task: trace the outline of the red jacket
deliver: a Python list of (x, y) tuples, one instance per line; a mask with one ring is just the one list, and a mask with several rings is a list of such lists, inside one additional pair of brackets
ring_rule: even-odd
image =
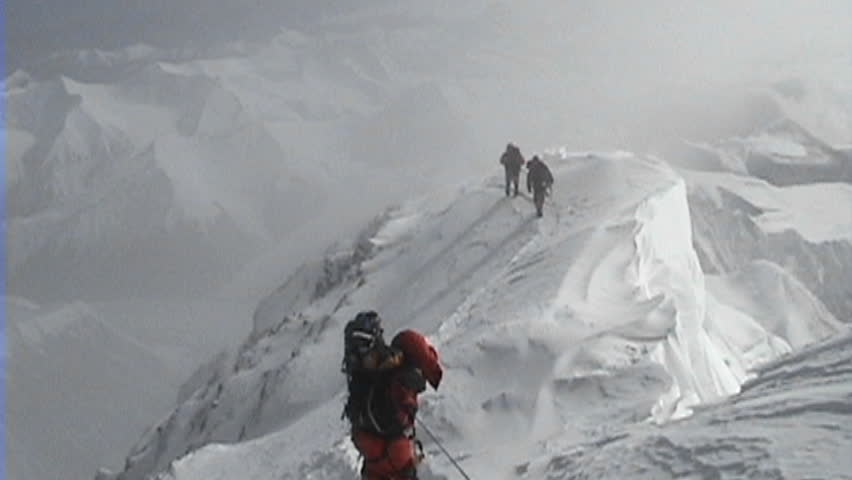
[(362, 474), (369, 480), (396, 480), (415, 478), (420, 455), (416, 448), (417, 443), (414, 435), (419, 393), (424, 391), (427, 382), (436, 389), (442, 379), (442, 369), (437, 352), (424, 336), (410, 329), (398, 334), (391, 343), (392, 348), (402, 353), (400, 365), (377, 374), (366, 391), (361, 393), (367, 396), (363, 415), (359, 421), (353, 421), (352, 440), (364, 459)]

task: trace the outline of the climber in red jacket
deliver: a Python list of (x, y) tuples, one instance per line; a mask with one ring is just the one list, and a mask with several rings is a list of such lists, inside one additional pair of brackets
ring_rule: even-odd
[(345, 352), (342, 370), (347, 376), (349, 394), (344, 412), (351, 425), (351, 439), (363, 457), (362, 480), (417, 480), (417, 465), (422, 458), (422, 451), (415, 435), (415, 422), (418, 406), (418, 395), (424, 391), (427, 383), (437, 390), (442, 377), (442, 369), (436, 350), (423, 335), (412, 330), (405, 330), (397, 334), (389, 346), (384, 341), (380, 318), (374, 310), (360, 313), (346, 325), (344, 334)]

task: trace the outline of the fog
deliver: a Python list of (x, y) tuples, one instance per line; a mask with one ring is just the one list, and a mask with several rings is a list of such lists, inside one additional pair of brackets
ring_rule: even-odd
[[(736, 134), (791, 111), (813, 133), (831, 144), (852, 144), (850, 113), (852, 76), (852, 5), (847, 1), (655, 2), (579, 1), (500, 2), (485, 0), (459, 2), (205, 1), (12, 1), (6, 5), (8, 66), (29, 72), (36, 80), (6, 79), (12, 93), (20, 82), (28, 94), (7, 93), (9, 216), (22, 222), (10, 224), (11, 292), (30, 298), (54, 301), (154, 294), (195, 295), (224, 286), (256, 292), (268, 291), (299, 263), (360, 226), (386, 206), (434, 188), (497, 174), (497, 159), (507, 141), (516, 142), (527, 156), (558, 145), (577, 150), (625, 149), (671, 156), (683, 141)], [(175, 231), (174, 209), (206, 213), (224, 204), (227, 221)], [(118, 178), (138, 176), (134, 197), (115, 199)], [(193, 167), (218, 164), (215, 178), (190, 179)], [(788, 112), (763, 97), (778, 94), (778, 85), (787, 85)], [(111, 205), (106, 223), (119, 226), (115, 235), (104, 234), (104, 205)], [(233, 277), (253, 282), (253, 288), (240, 287)], [(204, 118), (222, 124), (204, 131)], [(92, 191), (112, 191), (96, 201)], [(76, 49), (100, 49), (85, 55), (75, 54)], [(147, 235), (141, 248), (134, 238)], [(151, 161), (153, 171), (138, 166)]]
[[(36, 80), (7, 79), (9, 147), (7, 161), (10, 227), (10, 292), (40, 301), (109, 300), (118, 297), (240, 294), (255, 301), (301, 263), (341, 238), (345, 239), (385, 207), (431, 189), (499, 174), (497, 159), (507, 141), (517, 142), (526, 156), (560, 145), (575, 150), (631, 150), (659, 154), (675, 162), (682, 141), (737, 135), (787, 113), (829, 144), (852, 144), (852, 59), (852, 5), (848, 1), (654, 2), (605, 1), (463, 2), (201, 1), (14, 1), (7, 3), (9, 66), (27, 71)], [(193, 217), (221, 208), (226, 214), (212, 225)], [(778, 85), (786, 85), (788, 112), (768, 97), (779, 93)], [(124, 177), (135, 177), (133, 192), (121, 196)]]
[(315, 37), (339, 32), (341, 17), (358, 18), (347, 27), (367, 34), (413, 26), (420, 33), (407, 37), (411, 44), (412, 65), (425, 79), (455, 83), (463, 100), (453, 107), (475, 122), (475, 135), (467, 141), (478, 155), (487, 153), (509, 139), (535, 147), (552, 142), (568, 142), (584, 148), (631, 142), (647, 148), (650, 136), (667, 140), (687, 124), (722, 122), (742, 100), (738, 95), (759, 82), (783, 80), (787, 76), (819, 77), (849, 83), (848, 71), (830, 71), (833, 62), (848, 64), (852, 41), (852, 5), (846, 1), (657, 1), (637, 3), (625, 1), (539, 1), (522, 3), (481, 0), (458, 2), (418, 2), (244, 1), (126, 1), (90, 0), (31, 2), (12, 0), (7, 9), (9, 66), (43, 65), (46, 55), (75, 48), (117, 48), (139, 44), (170, 48), (189, 46), (206, 49), (236, 41), (267, 42), (285, 27)]
[[(109, 339), (133, 337), (140, 366), (154, 357), (171, 383), (155, 389), (144, 382), (163, 383), (158, 372), (106, 397), (98, 420), (107, 426), (67, 472), (91, 472), (96, 465), (118, 465), (131, 439), (148, 423), (119, 422), (121, 411), (108, 398), (138, 398), (132, 387), (160, 395), (145, 406), (155, 415), (170, 402), (173, 388), (194, 367), (225, 346), (237, 345), (257, 303), (305, 261), (315, 259), (332, 244), (346, 245), (367, 222), (386, 208), (422, 193), (501, 175), (498, 157), (509, 140), (519, 145), (526, 156), (560, 145), (577, 151), (619, 149), (661, 154), (670, 160), (682, 142), (744, 133), (785, 113), (830, 144), (852, 144), (852, 3), (845, 1), (493, 1), (13, 0), (5, 3), (7, 71), (3, 130), (10, 146), (6, 151), (8, 294), (26, 298), (12, 322), (41, 318), (43, 323), (82, 324), (84, 333), (96, 327), (98, 345), (124, 345)], [(40, 432), (50, 432), (59, 443), (79, 438), (74, 429), (93, 421), (54, 391), (37, 414), (27, 408), (32, 391), (10, 389), (10, 429), (29, 433), (15, 436), (19, 451), (39, 453)], [(45, 375), (69, 375), (66, 365), (109, 365), (121, 352), (79, 351), (71, 346), (44, 363)], [(13, 358), (41, 358), (41, 346), (24, 345), (31, 352)], [(44, 479), (66, 466), (45, 463)], [(67, 432), (51, 430), (57, 418), (68, 420)], [(26, 458), (12, 468), (24, 478)], [(75, 371), (68, 379), (69, 389), (79, 384)], [(22, 363), (16, 371), (33, 372)]]

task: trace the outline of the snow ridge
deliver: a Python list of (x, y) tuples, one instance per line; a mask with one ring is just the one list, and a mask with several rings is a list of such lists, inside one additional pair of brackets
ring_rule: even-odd
[[(451, 451), (462, 453), (466, 466), (477, 477), (503, 477), (540, 453), (540, 445), (572, 441), (605, 442), (638, 420), (665, 422), (690, 415), (698, 404), (716, 401), (739, 391), (756, 365), (790, 351), (812, 310), (785, 320), (796, 328), (776, 328), (748, 303), (789, 301), (784, 289), (768, 292), (769, 299), (745, 296), (736, 302), (707, 288), (738, 281), (724, 277), (707, 283), (693, 248), (686, 183), (660, 160), (621, 153), (552, 158), (558, 186), (548, 205), (546, 218), (535, 224), (527, 200), (502, 198), (496, 178), (449, 195), (418, 200), (391, 212), (365, 231), (357, 245), (368, 239), (371, 248), (355, 248), (304, 270), (263, 303), (255, 317), (255, 330), (236, 357), (216, 366), (199, 388), (133, 449), (123, 473), (102, 472), (102, 479), (140, 479), (159, 470), (166, 480), (217, 479), (238, 472), (242, 478), (339, 478), (355, 473), (356, 464), (339, 418), (343, 384), (338, 371), (340, 327), (365, 305), (383, 312), (389, 329), (415, 327), (433, 335), (448, 367), (446, 385), (436, 394), (425, 395), (421, 413)], [(825, 320), (806, 342), (838, 331), (839, 324), (810, 296)], [(431, 444), (429, 470), (437, 475), (451, 475), (450, 467)], [(776, 274), (798, 299), (805, 287)]]
[(692, 245), (691, 226), (686, 198), (686, 186), (682, 179), (668, 190), (650, 198), (637, 209), (636, 216), (639, 225), (635, 240), (638, 254), (637, 277), (648, 299), (658, 298), (660, 308), (674, 310), (674, 318), (666, 339), (651, 355), (672, 375), (674, 382), (670, 391), (660, 399), (653, 412), (655, 419), (661, 421), (689, 415), (689, 406), (714, 400), (738, 392), (739, 386), (746, 377), (741, 365), (728, 365), (707, 329), (706, 293), (703, 273)]

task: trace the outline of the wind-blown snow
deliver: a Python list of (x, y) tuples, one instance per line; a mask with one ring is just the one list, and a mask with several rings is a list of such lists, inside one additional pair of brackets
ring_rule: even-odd
[[(131, 337), (156, 354), (188, 369), (209, 356), (196, 353), (234, 325), (245, 326), (248, 315), (225, 325), (226, 308), (213, 308), (215, 333), (174, 326), (194, 313), (181, 308), (158, 310), (164, 295), (227, 296), (259, 300), (328, 244), (389, 202), (496, 167), (497, 146), (510, 139), (526, 147), (569, 137), (574, 147), (641, 148), (687, 131), (728, 130), (730, 104), (739, 104), (739, 85), (724, 85), (725, 94), (703, 84), (740, 76), (739, 69), (718, 68), (711, 55), (688, 56), (689, 68), (659, 68), (685, 53), (681, 25), (648, 9), (626, 15), (582, 7), (569, 16), (556, 1), (544, 8), (478, 2), (373, 2), (280, 34), (266, 44), (165, 51), (138, 44), (119, 51), (66, 52), (47, 60), (33, 76), (18, 71), (2, 82), (7, 153), (9, 289), (40, 302), (84, 300), (111, 327), (122, 316), (142, 318)], [(536, 372), (516, 387), (536, 390), (534, 401), (513, 391), (497, 391), (484, 381), (478, 421), (499, 438), (489, 419), (502, 413), (520, 432), (532, 416), (533, 439), (551, 434), (564, 390), (592, 374), (625, 368), (652, 349), (677, 319), (687, 331), (660, 357), (677, 381), (675, 386), (654, 363), (639, 369), (648, 384), (630, 391), (643, 400), (633, 414), (643, 417), (660, 398), (660, 418), (694, 401), (725, 394), (746, 368), (788, 350), (796, 342), (772, 331), (771, 312), (704, 294), (687, 247), (687, 229), (661, 221), (660, 216), (684, 219), (677, 191), (645, 191), (635, 181), (668, 190), (669, 173), (621, 166), (579, 169), (583, 181), (602, 189), (587, 197), (598, 204), (548, 207), (560, 220), (545, 219), (537, 231), (522, 201), (494, 203), (493, 192), (475, 184), (464, 194), (392, 211), (383, 227), (368, 228), (353, 248), (307, 264), (259, 308), (243, 357), (217, 357), (181, 388), (182, 414), (197, 412), (180, 440), (139, 454), (155, 456), (159, 466), (210, 441), (233, 441), (275, 432), (339, 390), (338, 375), (300, 384), (283, 364), (308, 378), (317, 378), (307, 364), (308, 346), (291, 365), (286, 357), (365, 304), (438, 335), (438, 321), (476, 303), (476, 293), (500, 297), (513, 290), (531, 301), (493, 301), (501, 307), (479, 310), (485, 326), (501, 325), (506, 318), (535, 319), (531, 364), (544, 371), (552, 364), (558, 387), (545, 387), (547, 374)], [(828, 146), (834, 142), (850, 143), (849, 104), (847, 69), (829, 73), (830, 88), (796, 88), (796, 78), (779, 88), (788, 117), (810, 128), (812, 135), (791, 121), (767, 124), (780, 109), (762, 111), (725, 146), (698, 137), (743, 173), (763, 167), (764, 178), (799, 183), (800, 167), (819, 165), (818, 180), (849, 179), (843, 154)], [(837, 314), (852, 310), (844, 266), (852, 256), (848, 241), (799, 250), (796, 240), (775, 249), (774, 260), (796, 275)], [(39, 421), (20, 421), (13, 445), (18, 459), (49, 469), (84, 470), (71, 459), (39, 455), (40, 437), (23, 443), (23, 428), (49, 434)], [(131, 384), (107, 373), (111, 394), (83, 406), (102, 410), (104, 423), (120, 414), (127, 391), (145, 390), (167, 396), (150, 377)], [(609, 228), (580, 228), (583, 233), (550, 249), (540, 238), (560, 237), (573, 215), (610, 219)], [(86, 441), (76, 459), (115, 458), (114, 442), (103, 434), (104, 448)], [(207, 384), (208, 378), (228, 378), (236, 363), (239, 371), (269, 368), (266, 378)], [(208, 402), (239, 405), (232, 420), (207, 419)], [(693, 361), (718, 381), (707, 387), (677, 365)], [(60, 371), (78, 352), (54, 348), (45, 363)], [(529, 345), (488, 338), (484, 345), (527, 351)], [(505, 286), (501, 266), (529, 261), (534, 264), (517, 270)], [(666, 23), (675, 30), (652, 28), (648, 37), (633, 30), (639, 24)], [(335, 348), (323, 344), (318, 358), (336, 364)], [(699, 121), (687, 109), (712, 110), (713, 121)], [(797, 315), (781, 330), (805, 335)], [(117, 300), (108, 315), (90, 298)], [(45, 404), (65, 400), (58, 389), (45, 392)], [(282, 382), (302, 396), (270, 393)], [(288, 341), (262, 340), (276, 327)], [(738, 318), (737, 326), (712, 324), (715, 318)], [(585, 185), (572, 184), (556, 196), (584, 191)], [(112, 358), (112, 343), (90, 352)], [(663, 243), (661, 232), (678, 239), (676, 247)], [(140, 297), (126, 313), (124, 296)], [(574, 334), (587, 341), (572, 353)], [(345, 296), (362, 279), (361, 295)], [(679, 74), (649, 83), (661, 71)], [(100, 332), (99, 322), (83, 321), (84, 327)], [(196, 407), (190, 399), (197, 390), (205, 393)], [(67, 413), (83, 424), (89, 414)], [(741, 238), (722, 232), (736, 248)], [(112, 364), (92, 361), (99, 373)], [(256, 411), (244, 409), (258, 397)], [(784, 289), (801, 287), (784, 279)], [(624, 153), (606, 161), (631, 159)], [(773, 225), (800, 221), (780, 218)]]
[(648, 200), (636, 213), (641, 226), (636, 236), (636, 244), (639, 255), (638, 276), (648, 298), (657, 298), (662, 309), (674, 311), (675, 317), (665, 342), (652, 353), (653, 358), (662, 363), (675, 380), (670, 390), (655, 407), (654, 414), (658, 422), (691, 414), (690, 408), (696, 404), (715, 400), (738, 391), (746, 373), (738, 361), (732, 364), (713, 340), (713, 326), (724, 328), (723, 322), (707, 324), (706, 295), (703, 274), (692, 246), (691, 225), (686, 199), (686, 187), (682, 180), (667, 193)]
[[(115, 478), (136, 479), (161, 469), (200, 443), (243, 442), (233, 446), (212, 445), (186, 456), (170, 466), (162, 478), (179, 480), (229, 478), (338, 478), (354, 475), (357, 463), (339, 418), (343, 384), (336, 366), (339, 359), (340, 327), (360, 308), (375, 308), (385, 316), (388, 331), (411, 326), (432, 335), (448, 368), (440, 391), (425, 395), (420, 414), (475, 478), (505, 478), (540, 452), (541, 444), (606, 441), (613, 432), (640, 419), (664, 422), (690, 414), (698, 404), (717, 401), (739, 391), (756, 366), (842, 328), (812, 295), (784, 272), (761, 266), (737, 276), (706, 281), (693, 247), (685, 181), (659, 160), (623, 154), (567, 157), (553, 165), (557, 180), (543, 220), (536, 220), (527, 198), (504, 199), (497, 179), (466, 187), (454, 195), (428, 198), (391, 212), (381, 225), (366, 230), (357, 245), (301, 272), (265, 302), (255, 315), (255, 330), (230, 368), (223, 368), (140, 443), (129, 456), (127, 470)], [(769, 276), (785, 287), (731, 294), (738, 284)], [(424, 436), (430, 456), (428, 472), (452, 477), (451, 467)], [(804, 300), (811, 302), (777, 320), (765, 304), (787, 305)]]
[(517, 467), (517, 476), (524, 479), (627, 478), (656, 479), (821, 478), (851, 479), (852, 463), (847, 453), (851, 447), (849, 396), (852, 333), (845, 332), (828, 341), (761, 367), (755, 379), (745, 384), (742, 393), (729, 401), (701, 408), (693, 417), (660, 428), (638, 425), (610, 432), (598, 441), (581, 443), (557, 439), (542, 445), (543, 455)]

